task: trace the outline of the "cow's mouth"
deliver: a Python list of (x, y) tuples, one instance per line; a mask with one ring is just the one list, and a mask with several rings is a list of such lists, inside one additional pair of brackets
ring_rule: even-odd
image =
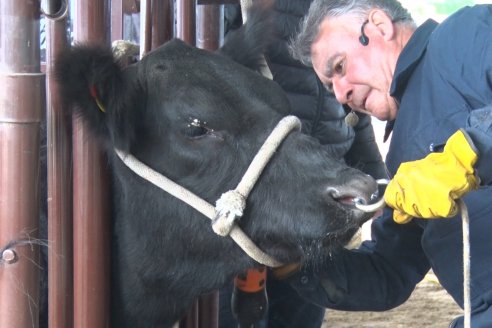
[(357, 192), (352, 190), (344, 190), (343, 188), (329, 187), (327, 190), (328, 195), (332, 200), (334, 202), (339, 206), (345, 211), (352, 211), (356, 212), (361, 211), (355, 206), (358, 204), (369, 204), (372, 199), (378, 196), (372, 196), (377, 193), (377, 192), (372, 195), (369, 195), (361, 192)]
[(356, 196), (349, 196), (345, 195), (338, 198), (337, 197), (333, 197), (335, 201), (347, 206), (353, 206), (355, 209), (355, 205), (359, 203), (365, 204), (366, 202), (364, 199)]
[(330, 232), (325, 240), (327, 241), (327, 245), (337, 245), (345, 247), (353, 243), (353, 247), (362, 240), (355, 238), (362, 225), (367, 221), (374, 217), (381, 215), (384, 204), (384, 199), (382, 199), (388, 180), (382, 179), (376, 181), (377, 185), (367, 185), (367, 189), (360, 185), (356, 187), (345, 185), (327, 188), (328, 201), (334, 203), (342, 211), (347, 214), (348, 219), (344, 225), (335, 230)]
[(363, 224), (372, 218), (380, 215), (382, 212), (380, 204), (382, 195), (384, 194), (384, 189), (387, 183), (377, 180), (378, 186), (370, 186), (367, 188), (356, 188), (349, 186), (340, 186), (327, 188), (328, 201), (338, 207), (339, 210), (346, 214), (347, 219), (343, 225), (332, 231), (324, 238), (324, 242), (325, 247), (334, 248), (340, 247), (349, 248), (357, 247), (361, 243), (361, 238), (358, 234)]
[(373, 214), (380, 211), (384, 206), (384, 201), (382, 197), (389, 180), (381, 179), (377, 181), (377, 189), (370, 194), (368, 190), (357, 190), (353, 188), (339, 187), (330, 187), (326, 190), (330, 198), (346, 211), (350, 211), (355, 213), (360, 212), (371, 213)]

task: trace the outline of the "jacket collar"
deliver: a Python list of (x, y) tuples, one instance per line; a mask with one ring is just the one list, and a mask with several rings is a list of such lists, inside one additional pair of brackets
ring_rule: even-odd
[(392, 83), (390, 87), (390, 94), (400, 102), (402, 94), (409, 79), (418, 62), (425, 52), (429, 38), (434, 29), (437, 27), (438, 23), (431, 19), (429, 19), (417, 28), (403, 49), (397, 61), (397, 62)]
[[(403, 49), (398, 58), (394, 74), (394, 77), (390, 87), (390, 95), (395, 98), (399, 104), (408, 80), (412, 74), (420, 59), (424, 54), (431, 34), (437, 26), (437, 22), (431, 19), (429, 19), (417, 28)], [(387, 140), (392, 131), (395, 120), (387, 122), (383, 139), (383, 142)]]

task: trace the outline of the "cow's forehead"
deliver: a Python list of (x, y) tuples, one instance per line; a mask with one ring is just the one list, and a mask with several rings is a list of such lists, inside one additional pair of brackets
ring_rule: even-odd
[(240, 103), (246, 107), (255, 104), (261, 103), (285, 115), (289, 106), (286, 96), (277, 84), (263, 77), (258, 73), (247, 68), (222, 55), (190, 46), (179, 40), (172, 40), (144, 57), (140, 63), (139, 80), (145, 80), (146, 92), (151, 98), (146, 100), (152, 102), (159, 102), (165, 100), (162, 98), (177, 100), (183, 104), (191, 102), (193, 97), (204, 100), (204, 93), (208, 94), (207, 98), (216, 103), (227, 102)]
[(177, 92), (182, 91), (191, 94), (195, 89), (207, 90), (221, 94), (230, 88), (241, 88), (246, 93), (250, 93), (253, 83), (250, 81), (260, 79), (261, 77), (238, 64), (220, 55), (192, 47), (181, 41), (174, 40), (151, 53), (140, 62), (139, 77), (140, 81), (145, 81), (146, 90), (149, 95), (161, 92), (164, 90)]
[(208, 65), (212, 63), (219, 65), (231, 66), (235, 64), (221, 56), (211, 52), (193, 47), (178, 39), (173, 39), (162, 46), (156, 49), (144, 57), (140, 64), (144, 66), (147, 71), (157, 68), (161, 68), (170, 69), (174, 68), (187, 69), (190, 71), (199, 67), (207, 68), (202, 65)]

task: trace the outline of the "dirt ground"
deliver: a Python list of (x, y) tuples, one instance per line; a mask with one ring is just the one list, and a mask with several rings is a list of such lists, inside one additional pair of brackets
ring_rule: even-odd
[(392, 310), (384, 312), (350, 312), (327, 310), (324, 323), (321, 328), (424, 328), (445, 328), (449, 327), (449, 323), (457, 316), (462, 315), (462, 311), (454, 302), (447, 292), (434, 280), (434, 276), (431, 273), (428, 277), (418, 284), (413, 294), (407, 302)]

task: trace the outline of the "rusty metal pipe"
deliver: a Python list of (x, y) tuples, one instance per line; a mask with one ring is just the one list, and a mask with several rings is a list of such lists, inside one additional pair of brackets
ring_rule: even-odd
[[(101, 328), (109, 326), (109, 285), (110, 263), (109, 253), (110, 243), (109, 237), (110, 213), (110, 204), (108, 174), (106, 167), (107, 161), (98, 143), (82, 121), (74, 117), (73, 122), (73, 204), (74, 264), (74, 328)], [(74, 28), (75, 42), (95, 42), (109, 44), (109, 2), (104, 0), (77, 0), (76, 5), (76, 12)]]
[(191, 45), (195, 45), (196, 35), (196, 8), (195, 1), (191, 0), (176, 0), (176, 37), (182, 40)]
[(43, 114), (44, 96), (44, 75), (40, 73), (39, 44), (39, 3), (34, 1), (1, 0), (0, 5), (0, 67), (0, 112), (0, 327), (18, 328), (38, 326), (39, 274), (39, 249), (37, 240), (39, 225), (39, 129)]
[(142, 57), (151, 50), (152, 28), (152, 4), (151, 0), (142, 0), (140, 6), (141, 11), (140, 12), (140, 57)]
[(196, 17), (196, 46), (199, 48), (205, 49), (213, 51), (217, 49), (222, 45), (224, 37), (224, 9), (223, 5), (197, 5), (196, 8), (197, 12)]
[(198, 302), (199, 310), (199, 322), (198, 327), (209, 327), (211, 328), (218, 327), (219, 319), (219, 294), (217, 291), (201, 296)]
[[(48, 238), (49, 242), (48, 265), (48, 279), (49, 291), (48, 296), (49, 328), (61, 328), (73, 326), (73, 269), (72, 216), (71, 135), (70, 130), (71, 122), (62, 108), (58, 94), (58, 88), (52, 71), (56, 56), (59, 51), (69, 46), (66, 29), (67, 19), (65, 18), (55, 21), (47, 19), (46, 26), (46, 59), (47, 107), (46, 112), (47, 150), (48, 212)], [(59, 8), (54, 8), (55, 14)]]
[(123, 2), (121, 1), (111, 1), (111, 41), (119, 40), (123, 39)]
[(240, 4), (240, 0), (197, 0), (197, 4), (199, 5), (216, 4), (214, 5), (227, 4)]
[(68, 1), (70, 0), (42, 0), (41, 3), (41, 9), (44, 15), (49, 18), (55, 19), (62, 16), (66, 16), (66, 15), (68, 8)]
[(152, 37), (151, 48), (153, 49), (161, 45), (173, 37), (174, 29), (174, 6), (172, 0), (152, 0)]
[(186, 314), (184, 318), (180, 320), (179, 324), (179, 328), (199, 328), (199, 310), (198, 301), (196, 301), (191, 307)]

